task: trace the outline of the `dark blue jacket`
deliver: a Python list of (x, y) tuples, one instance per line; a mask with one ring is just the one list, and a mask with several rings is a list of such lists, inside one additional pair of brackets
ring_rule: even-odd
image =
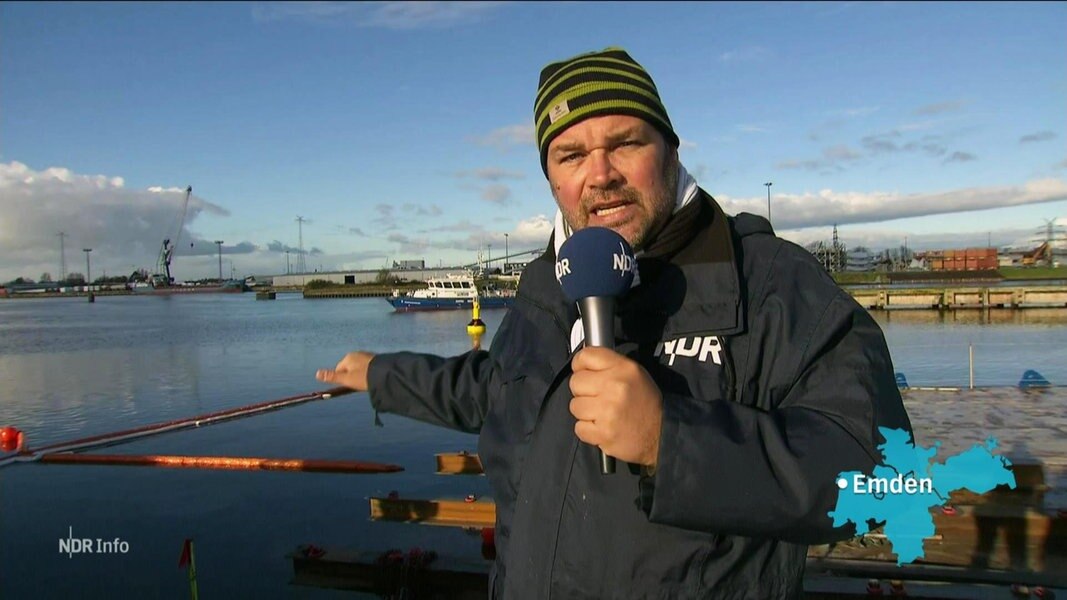
[(564, 298), (554, 275), (554, 247), (525, 268), (514, 305), (501, 324), (488, 352), (474, 351), (451, 359), (412, 353), (377, 355), (370, 364), (369, 385), (373, 408), (479, 434), (479, 454), (492, 487), (497, 510), (496, 555), (492, 588), (494, 598), (789, 598), (800, 594), (807, 545), (849, 537), (855, 530), (834, 529), (828, 515), (837, 497), (836, 474), (846, 470), (870, 471), (879, 458), (877, 426), (910, 429), (881, 330), (865, 310), (840, 288), (806, 250), (774, 236), (767, 221), (752, 214), (727, 218), (711, 197), (703, 192), (699, 231), (669, 261), (639, 260), (643, 280), (617, 305), (616, 350), (642, 364), (663, 391), (664, 413), (657, 471), (652, 477), (622, 463), (614, 475), (601, 475), (597, 449), (577, 441), (569, 411), (570, 335), (578, 310)]

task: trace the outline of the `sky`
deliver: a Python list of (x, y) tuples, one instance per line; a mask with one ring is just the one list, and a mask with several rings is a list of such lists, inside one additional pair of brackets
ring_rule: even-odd
[[(622, 46), (652, 74), (679, 137), (682, 164), (728, 213), (766, 214), (770, 190), (772, 223), (780, 236), (802, 244), (829, 238), (834, 223), (847, 246), (924, 249), (1034, 244), (1048, 220), (1067, 227), (1067, 2), (604, 3), (393, 2), (207, 3), (38, 3), (0, 2), (0, 281), (60, 274), (62, 243), (66, 272), (84, 272), (87, 247), (93, 278), (155, 268), (162, 239), (179, 240), (172, 270), (178, 280), (218, 276), (219, 239), (225, 276), (270, 275), (296, 269), (302, 240), (306, 270), (380, 269), (402, 259), (454, 266), (545, 247), (556, 210), (534, 144), (532, 109), (539, 71), (546, 63), (609, 46)], [(178, 229), (187, 185), (193, 189), (180, 235)]]

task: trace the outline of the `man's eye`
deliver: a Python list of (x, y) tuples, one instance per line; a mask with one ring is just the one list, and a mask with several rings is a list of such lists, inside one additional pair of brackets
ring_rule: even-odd
[(579, 159), (579, 153), (571, 153), (566, 155), (565, 155), (559, 159), (560, 163), (570, 162)]

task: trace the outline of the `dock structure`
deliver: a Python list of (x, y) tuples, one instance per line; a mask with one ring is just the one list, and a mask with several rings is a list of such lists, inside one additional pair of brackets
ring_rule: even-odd
[(424, 288), (426, 285), (406, 283), (393, 286), (379, 285), (337, 285), (326, 287), (302, 287), (302, 294), (305, 299), (340, 298), (358, 298), (389, 297), (397, 293), (401, 294), (415, 289)]
[(1067, 307), (1067, 286), (971, 287), (954, 286), (950, 287), (878, 288), (845, 288), (860, 305), (867, 309), (889, 310), (1001, 308), (1005, 309)]
[(305, 289), (302, 294), (304, 299), (345, 298), (359, 298), (388, 297), (392, 295), (391, 290), (386, 290), (362, 289), (352, 286), (348, 287), (344, 287), (317, 289)]
[[(924, 558), (898, 567), (891, 543), (881, 527), (838, 543), (810, 546), (804, 585), (806, 598), (855, 598), (886, 594), (925, 598), (966, 597), (988, 593), (990, 587), (1036, 590), (1067, 587), (1067, 415), (1067, 386), (1034, 389), (1006, 388), (905, 388), (901, 390), (912, 421), (916, 443), (924, 447), (941, 444), (937, 460), (966, 451), (992, 437), (997, 440), (997, 453), (1009, 459), (1017, 483), (1014, 489), (1002, 486), (980, 495), (964, 490), (951, 491), (945, 505), (930, 508), (936, 532), (923, 540)], [(399, 551), (359, 552), (340, 549), (303, 548), (293, 553), (294, 584), (368, 591), (388, 595), (422, 590), (432, 598), (486, 597), (491, 553), (485, 552), (495, 523), (495, 506), (491, 500), (478, 498), (424, 500), (391, 496), (369, 499), (371, 519), (481, 530), (483, 560), (475, 560), (454, 548), (450, 556), (405, 555)], [(446, 475), (471, 475), (483, 473), (478, 455), (466, 452), (436, 454), (436, 473)]]

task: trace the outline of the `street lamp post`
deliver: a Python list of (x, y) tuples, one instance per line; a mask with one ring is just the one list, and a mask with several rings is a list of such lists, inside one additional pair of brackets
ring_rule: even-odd
[(767, 182), (764, 184), (767, 188), (767, 195), (768, 217), (767, 217), (769, 223), (771, 219), (771, 204), (770, 189), (773, 183), (774, 182)]
[(289, 274), (291, 273), (290, 266), (290, 252), (291, 251), (287, 250), (285, 251), (286, 257), (286, 273)]
[(86, 291), (89, 302), (94, 302), (95, 300), (91, 290), (91, 277), (90, 256), (91, 248), (83, 248), (83, 252), (85, 252), (87, 265), (86, 272)]
[(90, 259), (90, 255), (89, 253), (93, 250), (90, 248), (83, 248), (83, 252), (85, 252), (87, 265), (86, 282), (86, 291), (89, 292), (89, 285), (91, 284)]
[(218, 254), (219, 276), (219, 281), (222, 282), (222, 269), (221, 250), (221, 246), (224, 242), (220, 240), (215, 240), (214, 242), (218, 247)]
[(487, 276), (492, 273), (491, 272), (492, 268), (491, 261), (492, 261), (491, 256), (491, 244), (492, 243), (488, 244), (488, 249), (487, 272)]
[(508, 243), (508, 233), (504, 233), (505, 241), (505, 250), (504, 265), (504, 269), (506, 269), (508, 265), (507, 261), (509, 256)]

